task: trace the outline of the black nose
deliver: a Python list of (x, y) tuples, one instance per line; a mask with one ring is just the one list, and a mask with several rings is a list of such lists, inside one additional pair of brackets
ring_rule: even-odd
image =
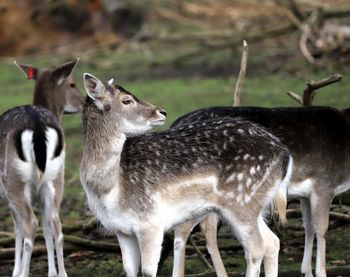
[(157, 111), (159, 112), (159, 113), (165, 116), (167, 116), (167, 112), (164, 110), (161, 109)]

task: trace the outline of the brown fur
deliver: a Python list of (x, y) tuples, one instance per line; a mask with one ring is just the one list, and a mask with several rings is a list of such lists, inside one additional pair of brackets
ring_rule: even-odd
[[(44, 235), (48, 252), (49, 268), (49, 276), (57, 276), (54, 252), (56, 248), (57, 261), (59, 270), (59, 276), (66, 276), (63, 259), (63, 239), (59, 211), (63, 193), (64, 181), (64, 167), (65, 145), (63, 132), (60, 122), (61, 115), (66, 110), (70, 112), (77, 112), (81, 110), (83, 97), (70, 76), (78, 60), (52, 69), (34, 69), (36, 84), (32, 106), (23, 106), (14, 108), (3, 114), (0, 118), (0, 187), (4, 190), (0, 194), (9, 204), (15, 223), (16, 243), (15, 266), (13, 276), (28, 276), (34, 236), (38, 222), (32, 207), (32, 202), (39, 198), (42, 208)], [(55, 143), (52, 158), (48, 159), (47, 143)], [(26, 76), (32, 66), (16, 64)], [(48, 133), (50, 129), (58, 138), (51, 138), (51, 142)], [(25, 141), (25, 132), (32, 134), (29, 141)], [(49, 168), (46, 167), (48, 162), (52, 162)]]
[[(261, 260), (266, 258), (266, 271), (277, 277), (278, 239), (263, 222), (262, 215), (281, 185), (281, 181), (289, 179), (291, 159), (288, 151), (278, 139), (259, 126), (242, 119), (223, 118), (193, 123), (186, 127), (173, 128), (165, 131), (126, 137), (126, 134), (146, 131), (145, 127), (162, 117), (160, 110), (149, 104), (139, 101), (115, 86), (113, 94), (108, 86), (89, 74), (84, 74), (84, 80), (88, 95), (83, 112), (83, 122), (85, 138), (85, 144), (81, 168), (81, 181), (86, 192), (90, 208), (105, 227), (117, 233), (122, 250), (125, 270), (128, 276), (136, 276), (136, 254), (129, 256), (123, 249), (136, 239), (140, 247), (143, 276), (155, 276), (163, 233), (181, 224), (214, 211), (226, 219), (245, 248), (247, 261), (247, 276), (254, 276), (259, 272)], [(132, 103), (124, 103), (127, 98), (132, 98)], [(137, 251), (129, 248), (128, 252)]]

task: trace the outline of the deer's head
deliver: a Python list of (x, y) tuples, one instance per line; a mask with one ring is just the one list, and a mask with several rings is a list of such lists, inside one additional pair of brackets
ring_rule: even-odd
[(58, 116), (62, 115), (62, 112), (68, 114), (80, 112), (82, 110), (84, 98), (81, 91), (80, 91), (72, 77), (72, 73), (79, 61), (79, 58), (74, 61), (69, 62), (59, 66), (51, 68), (39, 68), (29, 65), (15, 62), (15, 64), (24, 74), (29, 79), (35, 80), (36, 83), (34, 92), (33, 103), (35, 105), (40, 105), (50, 110)]
[(150, 129), (154, 126), (163, 124), (166, 118), (166, 113), (163, 109), (158, 108), (151, 104), (144, 101), (140, 100), (123, 88), (117, 85), (112, 84), (113, 80), (103, 84), (99, 79), (90, 74), (85, 73), (83, 78), (84, 80), (84, 84), (87, 94), (87, 105), (93, 106), (93, 109), (98, 112), (101, 116), (108, 116), (108, 119), (117, 125), (120, 131), (124, 133), (135, 134), (144, 132)]

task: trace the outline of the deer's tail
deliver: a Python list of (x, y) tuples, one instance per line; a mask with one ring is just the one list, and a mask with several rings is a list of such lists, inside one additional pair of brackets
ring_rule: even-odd
[(287, 196), (287, 187), (291, 178), (292, 171), (293, 165), (293, 159), (291, 155), (288, 155), (285, 160), (283, 168), (284, 174), (284, 175), (281, 181), (279, 182), (276, 193), (274, 197), (273, 205), (277, 211), (279, 217), (282, 224), (285, 224), (287, 220), (286, 219)]

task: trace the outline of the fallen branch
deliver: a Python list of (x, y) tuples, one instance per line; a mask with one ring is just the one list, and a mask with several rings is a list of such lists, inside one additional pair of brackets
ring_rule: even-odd
[(213, 270), (213, 266), (210, 264), (201, 251), (192, 238), (191, 236), (189, 239), (191, 244), (199, 256), (200, 258), (209, 269)]
[(95, 218), (93, 218), (89, 220), (89, 221), (81, 223), (81, 222), (74, 224), (69, 225), (65, 224), (62, 227), (63, 233), (71, 232), (76, 231), (88, 231), (96, 228), (97, 226), (97, 222)]
[(5, 237), (14, 237), (14, 234), (12, 232), (8, 232), (0, 231), (0, 236)]
[[(348, 223), (350, 223), (350, 215), (345, 214), (337, 212), (332, 212), (332, 210), (329, 214), (330, 220), (337, 220), (342, 221)], [(287, 209), (287, 219), (288, 217), (290, 218), (301, 217), (301, 210), (299, 209)]]
[[(0, 248), (0, 260), (5, 259), (9, 260), (14, 259), (15, 253), (15, 248)], [(43, 245), (37, 245), (39, 246), (34, 246), (33, 249), (32, 256), (38, 256), (45, 255), (47, 254), (46, 247)], [(79, 250), (79, 248), (73, 245), (65, 245), (64, 248), (64, 253), (65, 255)]]
[(89, 250), (98, 251), (111, 252), (120, 253), (120, 249), (118, 244), (116, 242), (114, 243), (103, 241), (99, 241), (81, 238), (76, 236), (69, 235), (65, 235), (64, 237), (64, 241), (71, 244), (82, 247)]
[(14, 237), (10, 237), (6, 238), (0, 239), (0, 246), (3, 247), (13, 244), (14, 244), (15, 240)]
[(241, 62), (239, 74), (236, 84), (234, 94), (234, 101), (233, 106), (240, 106), (241, 91), (246, 72), (246, 68), (248, 55), (248, 50), (249, 50), (247, 42), (244, 39), (243, 42), (243, 46)]

